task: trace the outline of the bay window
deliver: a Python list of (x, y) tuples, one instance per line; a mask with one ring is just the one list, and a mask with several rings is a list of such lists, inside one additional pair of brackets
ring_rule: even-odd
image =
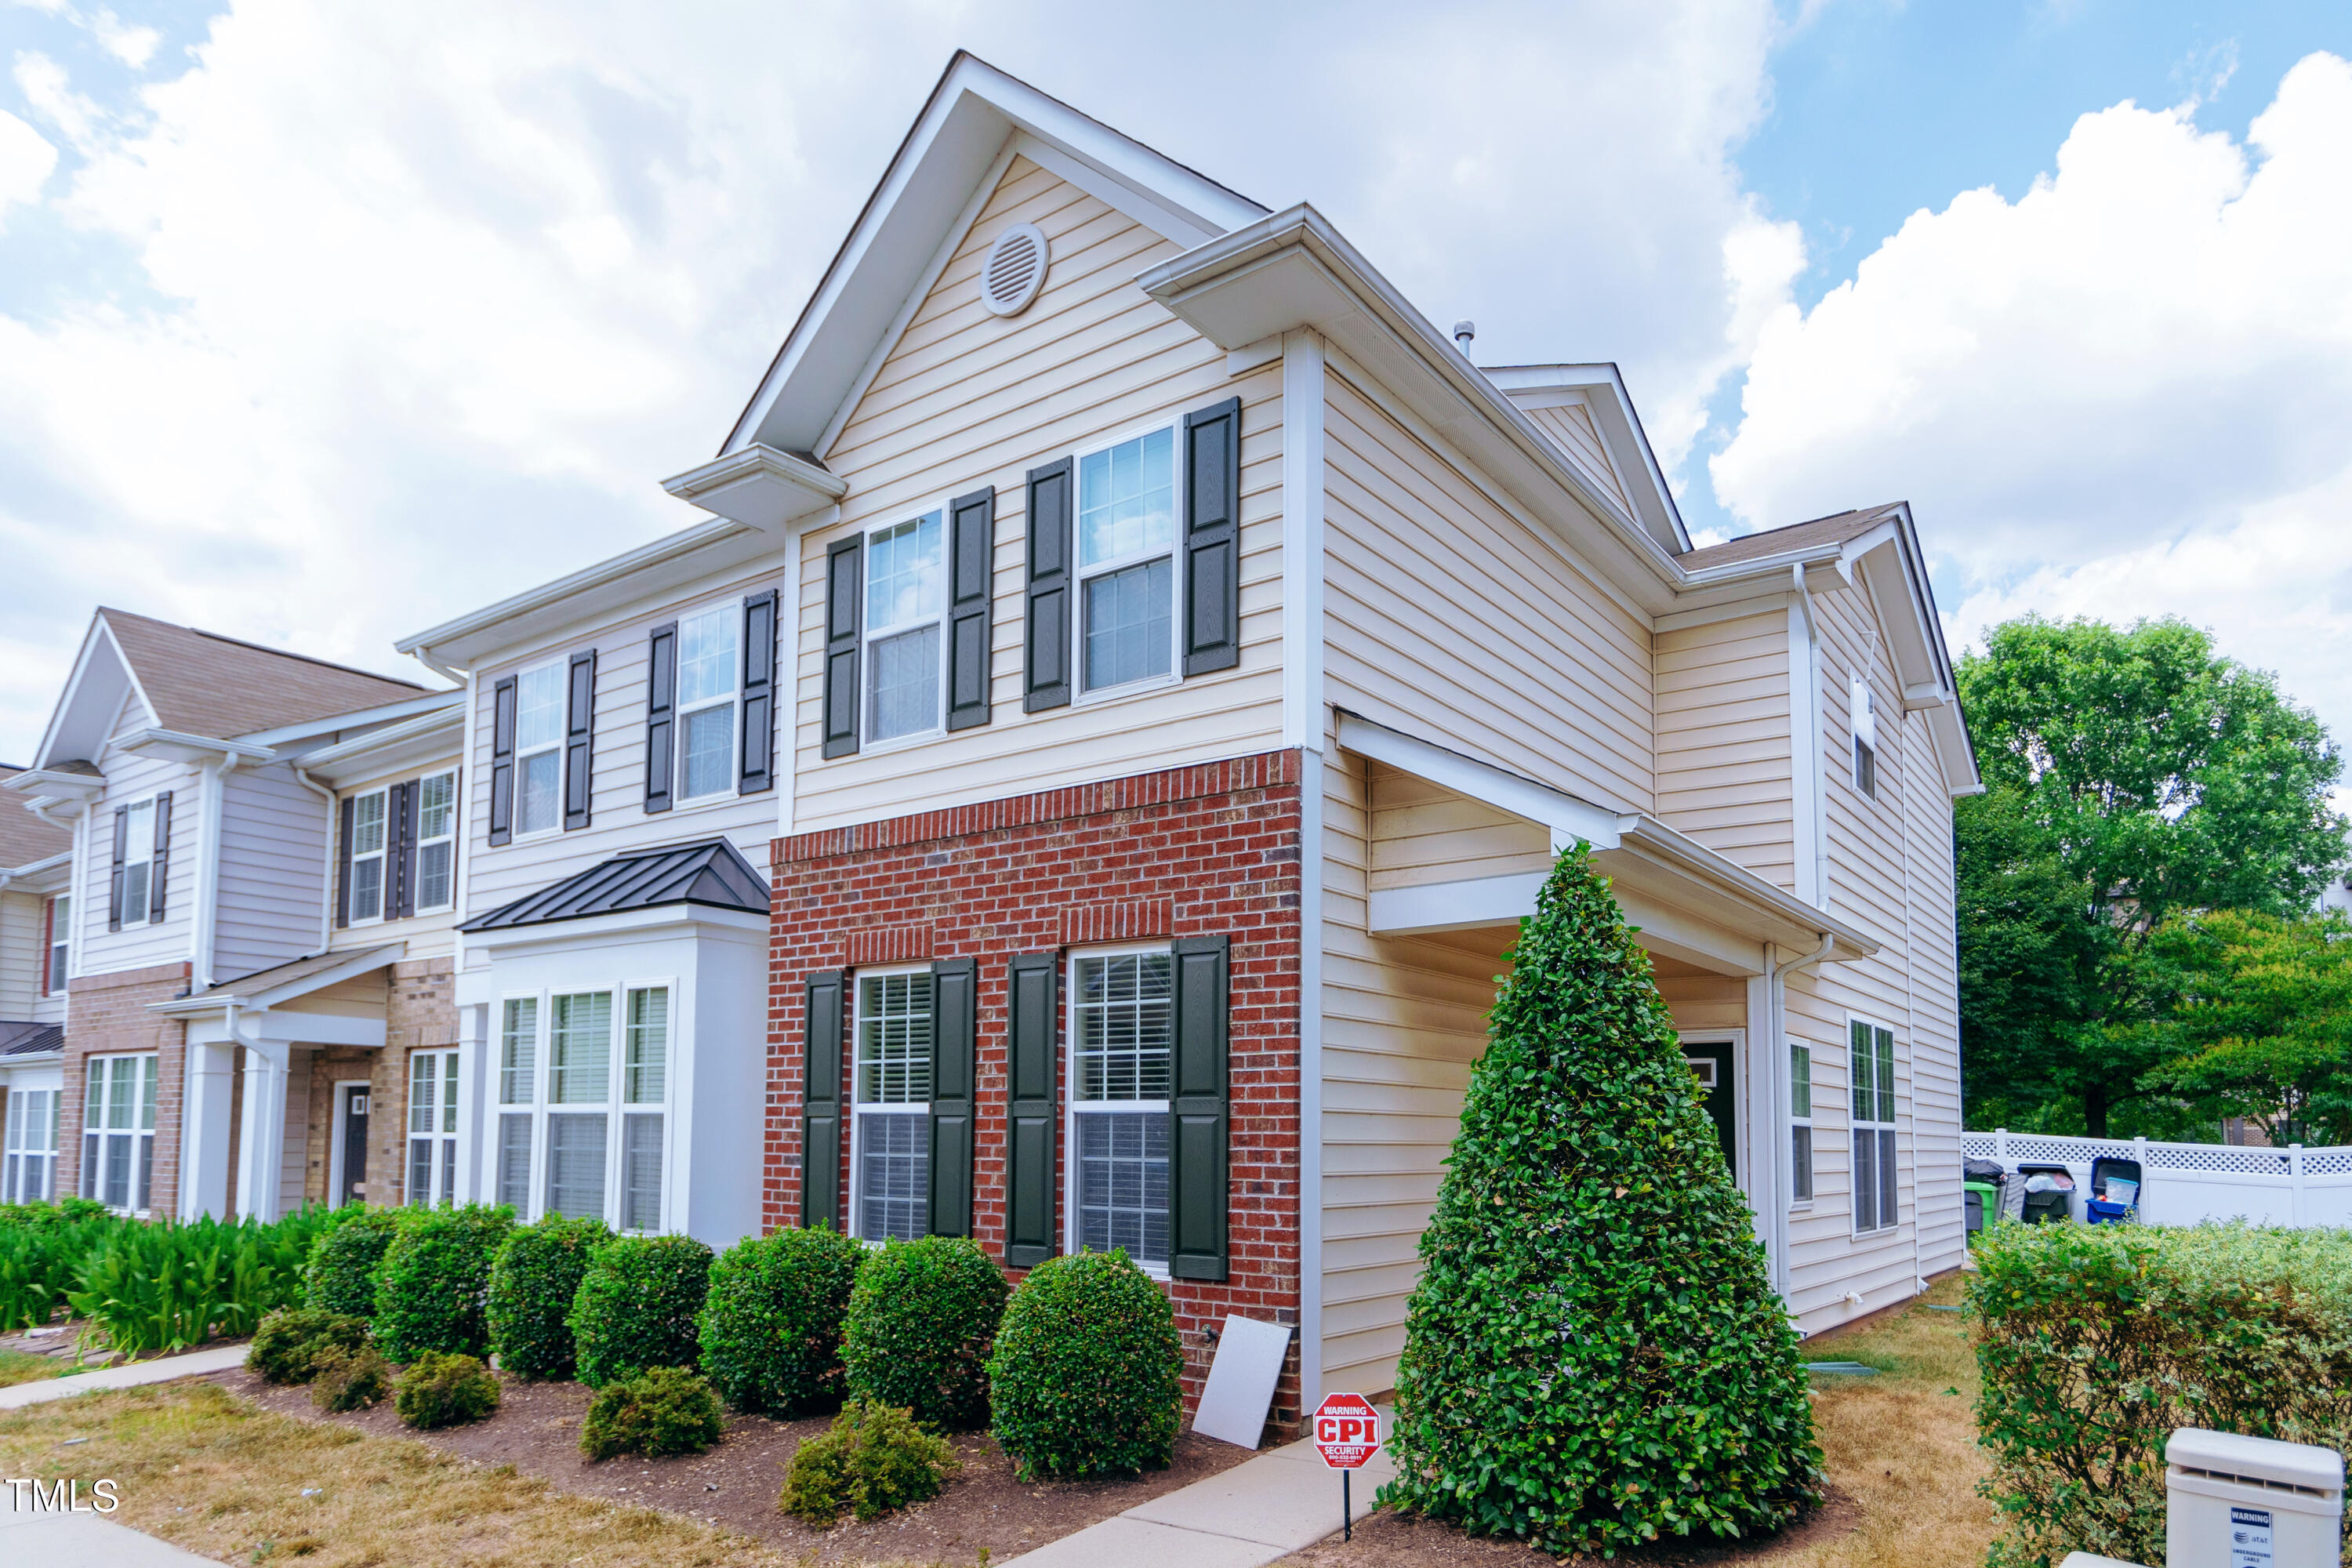
[(611, 1053), (612, 998), (608, 991), (552, 996), (548, 1056), (548, 1145), (542, 1210), (572, 1217), (604, 1217)]
[(536, 1077), (539, 1005), (537, 997), (507, 998), (502, 1004), (499, 1041), (499, 1107), (494, 1202), (513, 1206), (519, 1215), (529, 1213), (537, 1085)]
[(1861, 1019), (1850, 1021), (1853, 1224), (1856, 1235), (1892, 1227), (1898, 1223), (1898, 1173), (1895, 1123), (1895, 1044), (1893, 1031)]
[(1172, 425), (1080, 457), (1077, 462), (1076, 536), (1080, 604), (1077, 629), (1082, 690), (1092, 691), (1172, 675), (1175, 646), (1176, 433)]
[(1154, 1272), (1166, 1269), (1170, 1255), (1170, 1113), (1174, 1033), (1174, 966), (1171, 952), (1160, 950), (1077, 955), (1071, 960), (1070, 988), (1070, 1246), (1073, 1250), (1124, 1248), (1131, 1259)]
[(410, 1060), (406, 1204), (412, 1207), (456, 1202), (456, 1161), (458, 1122), (459, 1053), (453, 1049), (413, 1052)]
[(862, 973), (857, 977), (852, 1161), (854, 1234), (866, 1240), (914, 1239), (927, 1233), (929, 1184), (929, 1106), (935, 1018), (933, 978), (928, 969)]
[(147, 1054), (87, 1058), (80, 1194), (127, 1215), (150, 1208), (153, 1140), (156, 1124), (158, 1056)]
[(598, 1218), (622, 1231), (660, 1231), (666, 1224), (667, 1110), (674, 990), (667, 982), (603, 990), (504, 998), (497, 1034), (493, 1196), (527, 1217), (551, 1214)]

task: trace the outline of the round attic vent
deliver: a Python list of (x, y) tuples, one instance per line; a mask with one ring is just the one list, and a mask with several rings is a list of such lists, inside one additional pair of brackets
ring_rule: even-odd
[(1024, 223), (1011, 226), (999, 235), (990, 248), (980, 274), (983, 301), (991, 311), (1004, 318), (1018, 314), (1033, 301), (1045, 281), (1049, 258), (1046, 237), (1034, 225)]

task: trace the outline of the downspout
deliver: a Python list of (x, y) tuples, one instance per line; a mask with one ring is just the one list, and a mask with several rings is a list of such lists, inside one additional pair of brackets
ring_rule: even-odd
[(1774, 964), (1769, 972), (1768, 989), (1769, 1023), (1777, 1055), (1772, 1074), (1778, 1187), (1771, 1220), (1774, 1284), (1786, 1308), (1790, 1286), (1789, 1204), (1792, 1201), (1793, 1159), (1789, 1130), (1792, 1120), (1789, 1048), (1785, 1021), (1785, 979), (1788, 974), (1816, 965), (1830, 957), (1835, 947), (1835, 933), (1825, 933), (1814, 952)]
[(1820, 631), (1802, 563), (1792, 564), (1793, 583), (1804, 618), (1808, 640), (1808, 674), (1811, 689), (1808, 704), (1811, 733), (1808, 736), (1812, 780), (1811, 808), (1815, 871), (1815, 904), (1826, 912), (1831, 906), (1825, 815), (1827, 772), (1822, 756), (1823, 721), (1820, 665)]
[(322, 798), (327, 807), (324, 861), (322, 875), (320, 907), (320, 936), (318, 951), (323, 954), (331, 945), (332, 930), (337, 823), (335, 793), (332, 789), (311, 778), (299, 765), (289, 763), (289, 772), (299, 784)]
[(199, 766), (204, 790), (200, 809), (197, 875), (194, 906), (191, 912), (190, 960), (192, 994), (203, 992), (214, 984), (221, 835), (224, 816), (221, 798), (226, 775), (236, 764), (234, 757), (226, 754)]

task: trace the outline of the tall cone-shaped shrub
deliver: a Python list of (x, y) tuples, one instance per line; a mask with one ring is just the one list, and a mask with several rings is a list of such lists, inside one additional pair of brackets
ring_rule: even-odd
[(1391, 1448), (1399, 1473), (1381, 1501), (1556, 1551), (1612, 1549), (1663, 1538), (1745, 1536), (1780, 1526), (1817, 1499), (1821, 1458), (1793, 1335), (1643, 953), (1581, 847), (1561, 858), (1522, 931), (1491, 1016), (1488, 1049), (1475, 1068), (1433, 1221), (1420, 1241), (1424, 1272), (1410, 1300)]

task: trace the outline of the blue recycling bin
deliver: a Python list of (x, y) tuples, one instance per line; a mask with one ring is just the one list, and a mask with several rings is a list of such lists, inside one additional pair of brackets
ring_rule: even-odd
[(2132, 1216), (2135, 1205), (2092, 1198), (2086, 1200), (2086, 1215), (2088, 1223), (2093, 1225), (2126, 1223)]

